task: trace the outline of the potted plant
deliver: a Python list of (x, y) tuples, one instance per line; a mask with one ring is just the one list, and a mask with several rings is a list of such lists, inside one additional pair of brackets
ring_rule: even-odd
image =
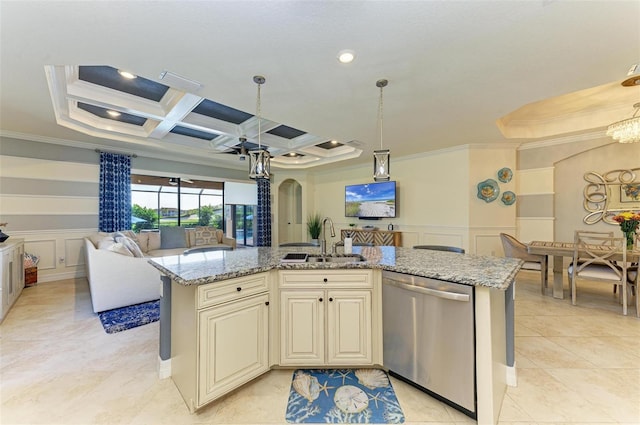
[(307, 228), (310, 235), (312, 243), (319, 244), (318, 240), (322, 229), (322, 219), (319, 213), (315, 213), (308, 216), (307, 223)]

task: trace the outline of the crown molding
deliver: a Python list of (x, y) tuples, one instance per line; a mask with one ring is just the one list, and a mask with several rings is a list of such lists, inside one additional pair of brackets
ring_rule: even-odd
[(555, 138), (540, 141), (528, 142), (521, 144), (517, 149), (518, 151), (541, 148), (579, 142), (587, 140), (591, 140), (608, 137), (605, 129), (597, 131), (586, 133), (582, 133), (574, 135)]

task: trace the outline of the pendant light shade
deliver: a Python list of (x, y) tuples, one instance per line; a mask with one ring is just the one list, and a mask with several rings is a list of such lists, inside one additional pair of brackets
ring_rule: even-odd
[(382, 143), (383, 127), (383, 88), (387, 86), (388, 82), (386, 79), (381, 79), (376, 82), (376, 86), (380, 89), (378, 116), (379, 120), (380, 144), (380, 150), (374, 150), (373, 157), (374, 155), (374, 181), (390, 181), (390, 153), (389, 149), (383, 149)]
[(270, 156), (269, 152), (261, 147), (261, 85), (265, 83), (266, 79), (262, 76), (257, 75), (253, 77), (253, 81), (257, 84), (256, 118), (258, 122), (258, 149), (249, 151), (248, 153), (250, 161), (249, 168), (249, 177), (252, 179), (264, 179), (268, 180), (270, 177)]
[(388, 148), (383, 150), (374, 150), (374, 181), (390, 181), (390, 152)]

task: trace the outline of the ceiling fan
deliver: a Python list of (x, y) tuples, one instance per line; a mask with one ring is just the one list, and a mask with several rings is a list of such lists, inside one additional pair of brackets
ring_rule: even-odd
[(169, 184), (172, 185), (178, 185), (178, 183), (186, 183), (193, 184), (193, 181), (187, 178), (179, 178), (171, 177), (173, 178), (169, 178)]
[(249, 142), (244, 135), (238, 137), (239, 144), (227, 147), (227, 149), (223, 151), (214, 153), (217, 155), (219, 154), (230, 155), (236, 155), (239, 161), (245, 161), (248, 155), (248, 150), (253, 147), (253, 143)]

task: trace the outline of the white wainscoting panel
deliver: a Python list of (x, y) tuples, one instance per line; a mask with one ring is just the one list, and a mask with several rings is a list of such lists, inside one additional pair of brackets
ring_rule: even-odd
[(15, 232), (11, 235), (25, 239), (25, 252), (39, 256), (38, 271), (38, 283), (68, 279), (86, 277), (83, 238), (98, 230), (92, 229), (70, 229), (68, 230), (57, 230), (33, 232), (25, 231)]
[(56, 260), (57, 256), (56, 249), (56, 239), (39, 239), (37, 240), (25, 240), (25, 252), (32, 254), (38, 257), (39, 261), (37, 265), (39, 271), (42, 270), (50, 270), (56, 268)]
[(85, 266), (84, 245), (84, 238), (69, 238), (64, 240), (65, 248), (65, 267)]
[(418, 244), (419, 236), (419, 232), (415, 231), (409, 231), (399, 230), (402, 232), (401, 239), (401, 246), (404, 247), (408, 247), (410, 248)]
[(551, 217), (529, 217), (525, 218), (517, 218), (517, 224), (518, 230), (516, 238), (522, 242), (527, 243), (536, 240), (540, 240), (551, 241), (555, 240), (554, 229), (555, 218)]
[(504, 256), (501, 240), (498, 233), (494, 235), (476, 235), (474, 239), (474, 246), (475, 254), (478, 255), (495, 256), (500, 257)]
[(460, 247), (464, 248), (464, 236), (458, 229), (455, 233), (427, 232), (429, 231), (424, 232), (421, 241), (418, 243), (421, 245), (440, 245)]

